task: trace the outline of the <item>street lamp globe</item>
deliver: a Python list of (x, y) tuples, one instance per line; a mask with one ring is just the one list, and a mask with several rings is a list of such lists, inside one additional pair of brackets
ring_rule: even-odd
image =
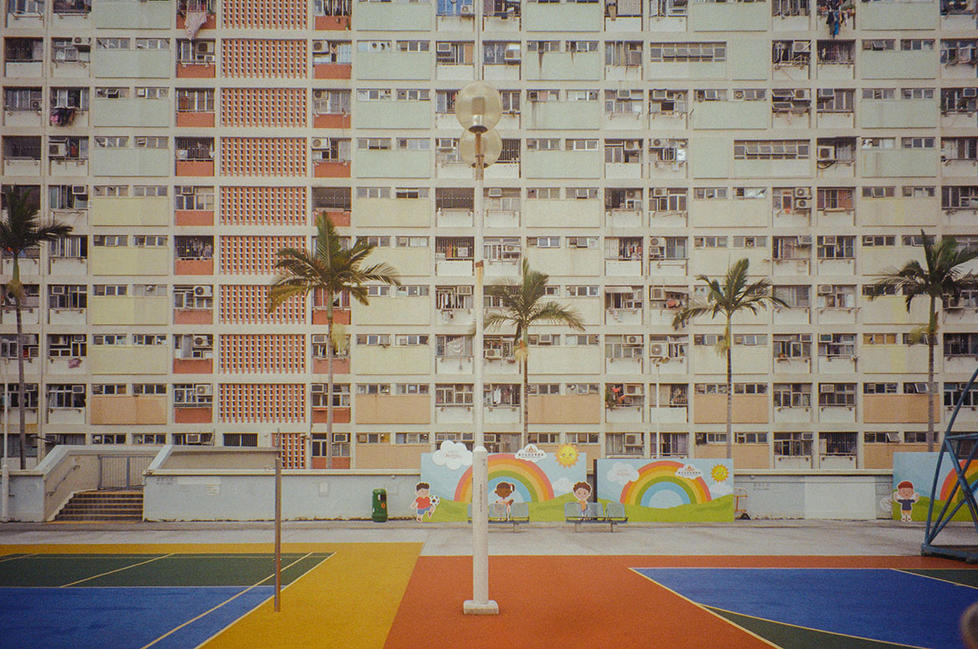
[(455, 102), (456, 116), (461, 126), (467, 131), (473, 133), (484, 133), (494, 127), (498, 122), (502, 113), (502, 102), (499, 92), (488, 84), (481, 81), (477, 81), (468, 84), (459, 91)]
[(473, 167), (477, 167), (477, 156), (481, 155), (482, 167), (486, 168), (497, 161), (502, 151), (502, 139), (498, 132), (493, 129), (479, 135), (481, 151), (477, 151), (476, 134), (471, 131), (465, 131), (459, 141), (458, 151), (461, 159)]

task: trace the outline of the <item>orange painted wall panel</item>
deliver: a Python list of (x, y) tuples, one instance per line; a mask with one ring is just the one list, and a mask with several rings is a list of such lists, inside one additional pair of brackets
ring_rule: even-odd
[(202, 127), (209, 128), (215, 126), (215, 114), (207, 112), (191, 112), (181, 111), (176, 114), (176, 126), (181, 127)]
[(183, 325), (208, 325), (213, 324), (213, 309), (176, 309), (173, 313), (173, 323)]
[(174, 224), (178, 226), (198, 226), (208, 227), (214, 225), (214, 210), (175, 210), (174, 215)]
[(349, 114), (324, 114), (322, 115), (314, 115), (313, 124), (314, 128), (325, 128), (348, 129), (351, 125), (351, 118)]
[(177, 78), (216, 78), (216, 64), (201, 64), (191, 63), (189, 64), (178, 64), (176, 72)]
[(173, 374), (211, 374), (213, 371), (213, 359), (174, 359), (173, 364)]
[(314, 65), (314, 78), (319, 79), (350, 79), (352, 75), (352, 64), (330, 63), (332, 64), (324, 64)]
[(351, 176), (351, 167), (349, 161), (345, 162), (316, 162), (314, 165), (314, 176), (320, 178), (347, 178)]
[(345, 30), (349, 29), (350, 21), (350, 16), (315, 16), (315, 30)]
[[(334, 423), (350, 423), (351, 419), (351, 408), (347, 407), (337, 407), (333, 409), (333, 419)], [(327, 412), (325, 408), (312, 408), (312, 415), (313, 423), (318, 423), (325, 424), (327, 420)]]
[(174, 275), (213, 275), (214, 267), (213, 259), (195, 259), (191, 260), (185, 259), (176, 259), (174, 265)]
[(213, 177), (215, 166), (213, 161), (196, 161), (178, 160), (176, 163), (176, 176), (183, 176)]
[(208, 407), (198, 407), (182, 408), (174, 408), (174, 423), (211, 423), (213, 418), (212, 412), (212, 408)]

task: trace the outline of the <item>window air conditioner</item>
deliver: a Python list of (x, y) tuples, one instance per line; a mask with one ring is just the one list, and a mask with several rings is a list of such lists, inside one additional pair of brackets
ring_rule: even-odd
[(194, 295), (198, 297), (205, 297), (212, 296), (213, 292), (213, 287), (209, 286), (196, 286), (194, 289)]
[(208, 384), (200, 384), (195, 387), (195, 391), (197, 395), (204, 396), (211, 396), (213, 392), (213, 386)]
[(625, 335), (624, 340), (625, 344), (632, 345), (638, 345), (642, 344), (642, 335)]
[(82, 37), (78, 36), (72, 38), (72, 43), (75, 45), (84, 45), (91, 46), (91, 37)]
[(463, 4), (460, 9), (460, 15), (473, 15), (473, 7), (467, 4)]
[(817, 288), (817, 294), (822, 295), (829, 295), (833, 293), (833, 289), (832, 285), (819, 285)]
[(809, 207), (809, 201), (806, 199), (796, 199), (794, 202), (794, 207), (799, 210), (808, 209)]
[(502, 359), (502, 352), (500, 349), (493, 348), (485, 350), (485, 359)]
[(812, 245), (812, 239), (811, 235), (802, 235), (798, 237), (798, 245), (801, 247), (807, 247)]
[(87, 195), (87, 187), (84, 185), (73, 185), (71, 190), (73, 195)]
[(185, 436), (185, 443), (189, 445), (194, 444), (201, 444), (201, 433), (187, 433)]
[(657, 358), (662, 358), (666, 357), (666, 353), (667, 349), (665, 344), (656, 343), (650, 345), (650, 357)]
[(819, 145), (817, 148), (817, 159), (821, 161), (830, 161), (836, 159), (836, 150), (834, 146)]
[(459, 295), (472, 295), (473, 287), (470, 285), (463, 285), (457, 287), (456, 293)]
[(819, 334), (818, 341), (820, 343), (829, 343), (829, 344), (833, 342), (833, 334)]
[(312, 344), (316, 345), (317, 344), (326, 344), (327, 340), (327, 334), (312, 334)]
[(631, 90), (623, 90), (619, 89), (616, 93), (616, 98), (618, 99), (631, 100)]
[(199, 348), (208, 346), (208, 344), (206, 336), (194, 336), (193, 341), (193, 345)]
[(447, 42), (436, 43), (436, 53), (451, 53), (452, 49), (452, 44)]
[(810, 188), (806, 187), (796, 187), (794, 190), (794, 198), (811, 198), (811, 192)]
[(624, 442), (625, 446), (642, 446), (643, 442), (642, 441), (641, 434), (626, 434)]
[(67, 153), (67, 147), (66, 143), (59, 142), (57, 143), (49, 143), (49, 157), (56, 158), (61, 158), (66, 157)]
[(497, 198), (502, 197), (502, 188), (489, 188), (487, 194), (490, 198)]

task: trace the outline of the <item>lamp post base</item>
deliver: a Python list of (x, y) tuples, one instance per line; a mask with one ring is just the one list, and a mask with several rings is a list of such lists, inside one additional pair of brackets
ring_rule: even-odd
[(493, 600), (482, 601), (470, 600), (466, 600), (463, 604), (463, 614), (470, 615), (499, 615), (499, 608), (497, 603)]

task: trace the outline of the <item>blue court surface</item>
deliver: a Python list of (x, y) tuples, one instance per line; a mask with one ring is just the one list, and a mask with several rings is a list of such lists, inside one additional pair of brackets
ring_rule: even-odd
[(0, 649), (107, 649), (127, 647), (133, 649), (183, 649), (197, 646), (273, 595), (273, 586), (239, 587), (168, 587), (30, 588), (0, 588)]
[(948, 649), (962, 646), (956, 623), (962, 612), (978, 599), (978, 588), (912, 572), (891, 569), (749, 568), (634, 568), (636, 572), (683, 597), (703, 606), (763, 620), (852, 637), (892, 643), (902, 646)]

